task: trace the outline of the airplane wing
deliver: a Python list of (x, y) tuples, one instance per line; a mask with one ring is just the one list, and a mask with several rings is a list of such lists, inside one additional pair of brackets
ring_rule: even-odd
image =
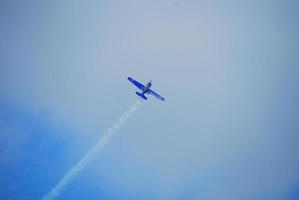
[(140, 83), (132, 78), (130, 77), (128, 77), (128, 80), (141, 90), (143, 90), (145, 86)]
[(150, 89), (148, 93), (153, 96), (157, 98), (162, 101), (165, 101), (165, 99), (161, 96)]

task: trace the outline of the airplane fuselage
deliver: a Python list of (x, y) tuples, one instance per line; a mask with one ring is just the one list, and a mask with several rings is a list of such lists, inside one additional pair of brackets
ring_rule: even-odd
[(143, 95), (149, 92), (150, 88), (152, 85), (151, 81), (147, 83), (144, 88), (142, 92)]

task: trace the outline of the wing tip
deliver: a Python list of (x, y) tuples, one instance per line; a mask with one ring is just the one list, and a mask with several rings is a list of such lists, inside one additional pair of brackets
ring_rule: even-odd
[(159, 95), (158, 99), (164, 102), (166, 99), (160, 96)]

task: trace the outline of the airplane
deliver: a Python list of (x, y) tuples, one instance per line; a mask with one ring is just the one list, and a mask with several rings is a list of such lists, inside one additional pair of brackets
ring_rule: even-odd
[(162, 101), (166, 101), (165, 100), (163, 97), (156, 93), (152, 90), (150, 89), (152, 85), (152, 81), (148, 82), (145, 86), (137, 81), (130, 77), (128, 77), (128, 80), (142, 91), (140, 94), (140, 92), (136, 92), (137, 95), (141, 97), (145, 100), (149, 99), (144, 95), (147, 94), (151, 95)]

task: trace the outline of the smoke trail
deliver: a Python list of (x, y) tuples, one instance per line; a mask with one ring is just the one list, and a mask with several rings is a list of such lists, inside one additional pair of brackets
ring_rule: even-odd
[(47, 195), (42, 198), (42, 200), (52, 200), (56, 198), (65, 188), (82, 170), (86, 167), (105, 146), (110, 140), (111, 139), (113, 135), (115, 135), (122, 125), (126, 123), (126, 122), (137, 108), (141, 102), (139, 99), (135, 104), (118, 119), (112, 127), (113, 128), (109, 128), (101, 139), (99, 139), (95, 146), (89, 150), (85, 156), (63, 177), (60, 181)]

